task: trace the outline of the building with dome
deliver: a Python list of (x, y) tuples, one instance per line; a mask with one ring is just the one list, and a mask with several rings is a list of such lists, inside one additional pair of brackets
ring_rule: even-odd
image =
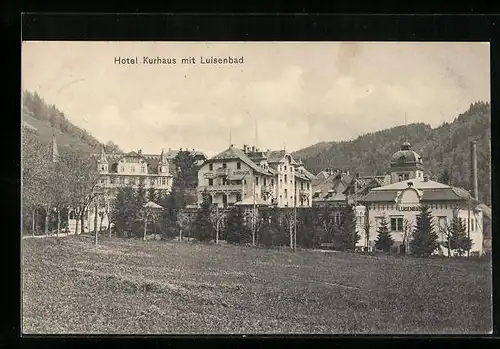
[(417, 153), (411, 149), (411, 144), (406, 140), (402, 145), (400, 150), (395, 153), (391, 158), (390, 163), (391, 183), (401, 182), (400, 181), (416, 178), (423, 178), (424, 174), (424, 168), (421, 156)]
[[(390, 159), (390, 171), (391, 183), (374, 188), (359, 200), (365, 207), (367, 212), (366, 217), (369, 227), (369, 235), (367, 240), (365, 235), (360, 240), (359, 245), (373, 249), (377, 235), (377, 230), (383, 217), (387, 219), (395, 243), (393, 247), (394, 251), (403, 253), (409, 250), (409, 241), (422, 205), (428, 205), (434, 220), (434, 228), (441, 242), (446, 241), (446, 227), (456, 215), (464, 221), (467, 228), (467, 232), (472, 240), (471, 254), (480, 255), (484, 253), (484, 240), (483, 215), (488, 211), (483, 204), (477, 200), (477, 191), (472, 195), (467, 190), (440, 183), (429, 179), (424, 173), (424, 165), (421, 156), (412, 150), (409, 142), (405, 141), (399, 150)], [(447, 254), (446, 248), (442, 248), (436, 253)]]

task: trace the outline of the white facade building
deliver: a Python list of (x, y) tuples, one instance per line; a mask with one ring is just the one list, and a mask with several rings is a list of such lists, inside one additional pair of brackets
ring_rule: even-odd
[[(472, 240), (472, 247), (470, 253), (475, 254), (484, 254), (483, 239), (483, 214), (480, 203), (473, 198), (470, 193), (463, 189), (429, 180), (424, 174), (422, 161), (421, 157), (410, 149), (410, 144), (406, 141), (400, 150), (394, 154), (391, 160), (391, 184), (374, 188), (360, 200), (366, 207), (368, 212), (367, 218), (370, 225), (369, 234), (369, 247), (373, 248), (377, 235), (377, 231), (382, 217), (386, 217), (390, 230), (395, 241), (395, 246), (400, 252), (408, 250), (408, 243), (411, 238), (411, 233), (414, 229), (419, 212), (422, 205), (427, 205), (434, 220), (433, 225), (441, 243), (446, 240), (445, 229), (451, 222), (454, 216), (461, 218), (465, 222), (469, 236)], [(358, 244), (362, 245), (367, 239), (363, 235)], [(442, 248), (438, 253), (447, 253), (446, 249)]]
[(294, 160), (290, 153), (283, 150), (279, 151), (261, 151), (253, 147), (244, 146), (242, 150), (231, 145), (228, 149), (207, 160), (200, 168), (198, 172), (198, 205), (204, 200), (202, 194), (206, 191), (212, 204), (216, 204), (223, 209), (237, 203), (243, 204), (272, 205), (279, 207), (310, 207), (312, 203), (312, 189), (311, 180), (314, 176), (306, 170), (303, 164)]

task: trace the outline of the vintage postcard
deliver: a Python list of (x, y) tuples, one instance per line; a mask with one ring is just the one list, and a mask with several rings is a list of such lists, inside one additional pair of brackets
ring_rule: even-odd
[(42, 334), (487, 334), (492, 332), (490, 45), (479, 42), (148, 42), (23, 41), (22, 46), (22, 334)]

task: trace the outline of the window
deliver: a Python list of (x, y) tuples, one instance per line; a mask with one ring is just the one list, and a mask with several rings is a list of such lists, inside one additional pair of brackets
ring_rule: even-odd
[(255, 177), (255, 185), (258, 186), (259, 184), (259, 177)]
[(335, 212), (333, 216), (333, 223), (336, 224), (340, 224), (340, 212)]
[(287, 182), (287, 176), (285, 173), (284, 177), (284, 181)]
[(101, 168), (102, 171), (105, 171), (105, 165), (102, 165)]
[(144, 183), (144, 177), (140, 177), (139, 180), (139, 184), (143, 185)]
[(122, 165), (120, 165), (120, 172), (124, 172), (124, 166)]
[(213, 164), (209, 164), (209, 170), (212, 171), (213, 169)]
[(287, 193), (287, 189), (284, 189), (284, 196), (287, 197), (288, 197)]
[(225, 163), (223, 163), (222, 168), (225, 169), (227, 168), (227, 164)]
[(307, 187), (308, 191), (310, 188), (310, 184), (311, 183), (307, 182)]
[(167, 178), (163, 177), (161, 179), (161, 185), (166, 185), (166, 179)]
[(150, 178), (150, 185), (153, 186), (155, 185), (155, 179), (154, 178)]
[(303, 182), (299, 183), (301, 184), (301, 188), (303, 191), (304, 187), (304, 183)]
[(121, 177), (120, 178), (120, 182), (119, 180), (120, 184), (124, 185), (122, 184), (125, 184), (125, 178)]
[(265, 178), (263, 178), (263, 185), (266, 186), (267, 184), (267, 179)]
[(213, 179), (208, 179), (208, 185), (211, 186), (213, 185)]
[(391, 220), (391, 231), (402, 232), (403, 230), (403, 217), (391, 217), (390, 222)]
[(115, 184), (115, 177), (110, 177), (110, 182), (111, 184)]
[(238, 170), (241, 169), (241, 163), (239, 162), (238, 161), (236, 165)]
[(135, 172), (135, 166), (133, 165), (131, 165), (131, 172)]
[(106, 178), (101, 178), (100, 181), (101, 184), (105, 184), (106, 182)]
[(285, 172), (287, 170), (287, 166), (285, 164), (284, 168)]
[(447, 225), (447, 217), (445, 216), (440, 216), (436, 217), (438, 218), (438, 228), (441, 229), (445, 229)]
[(271, 186), (274, 186), (274, 179), (271, 179)]
[(145, 173), (145, 165), (141, 165), (141, 173)]
[(290, 172), (293, 172), (293, 167), (290, 167)]

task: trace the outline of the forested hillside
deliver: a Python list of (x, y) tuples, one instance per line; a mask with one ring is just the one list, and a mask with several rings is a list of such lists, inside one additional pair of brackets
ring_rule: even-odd
[[(489, 205), (491, 204), (491, 133), (490, 121), (491, 117), (491, 108), (489, 103), (477, 102), (470, 105), (470, 109), (459, 115), (452, 123), (445, 123), (434, 129), (430, 126), (422, 123), (408, 125), (406, 132), (413, 149), (422, 156), (426, 170), (436, 180), (444, 181), (443, 174), (448, 171), (450, 184), (470, 189), (469, 181), (470, 171), (470, 141), (477, 141), (479, 195), (480, 199)], [(316, 173), (327, 167), (344, 169), (364, 175), (380, 174), (388, 172), (390, 158), (400, 147), (405, 137), (405, 126), (399, 126), (389, 129), (364, 135), (350, 141), (336, 142), (322, 142), (294, 153), (295, 157), (301, 157), (307, 168)]]
[[(22, 97), (22, 121), (36, 128), (39, 141), (43, 144), (47, 144), (51, 142), (53, 133), (55, 133), (58, 145), (64, 152), (64, 148), (68, 147), (74, 150), (87, 153), (100, 151), (101, 143), (88, 132), (74, 125), (65, 117), (64, 113), (52, 105), (47, 104), (36, 92), (32, 93), (28, 91), (24, 91)], [(105, 146), (107, 152), (122, 152), (118, 146), (110, 140)]]

